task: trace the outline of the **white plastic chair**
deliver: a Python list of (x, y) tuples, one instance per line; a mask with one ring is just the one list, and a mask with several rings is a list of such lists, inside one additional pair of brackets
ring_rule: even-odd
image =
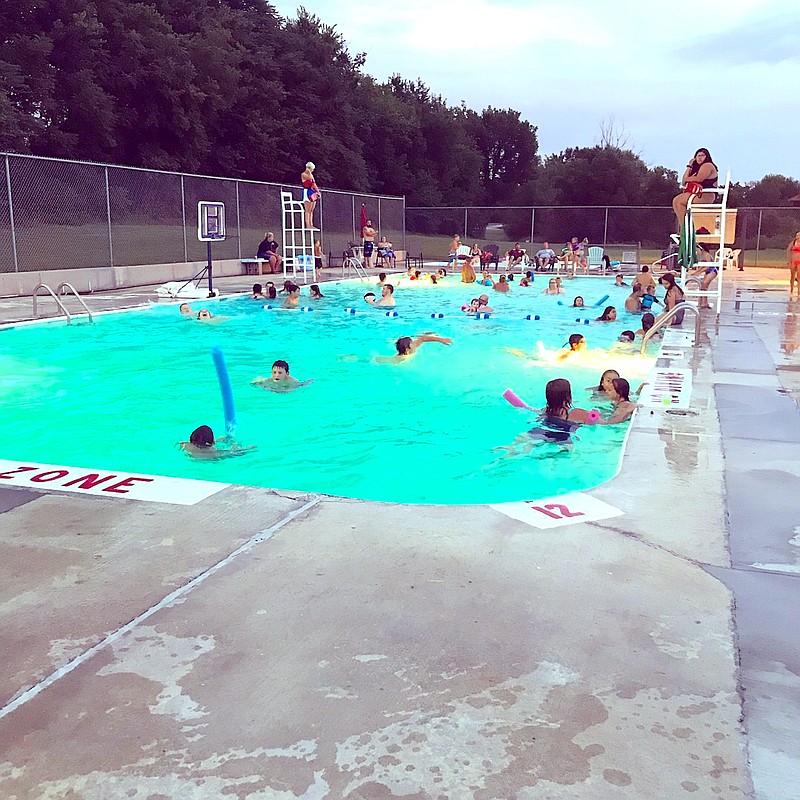
[(592, 246), (588, 248), (588, 255), (586, 265), (586, 270), (587, 274), (592, 268), (597, 268), (602, 274), (606, 274), (605, 262), (603, 258), (604, 252), (604, 248), (597, 246)]

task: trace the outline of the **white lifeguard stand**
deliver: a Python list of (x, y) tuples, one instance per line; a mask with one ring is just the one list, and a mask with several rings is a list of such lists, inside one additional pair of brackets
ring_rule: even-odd
[[(709, 268), (714, 266), (717, 270), (717, 277), (708, 290), (699, 289), (700, 279), (695, 276), (687, 276), (686, 266), (681, 265), (681, 284), (686, 298), (693, 301), (703, 297), (708, 298), (714, 305), (717, 317), (720, 315), (724, 269), (731, 261), (729, 253), (736, 236), (737, 209), (731, 209), (727, 207), (730, 184), (730, 172), (728, 170), (724, 185), (712, 187), (706, 191), (715, 191), (720, 198), (720, 202), (693, 205), (694, 197), (690, 198), (688, 206), (691, 210), (695, 231), (704, 228), (709, 233), (695, 233), (696, 243), (717, 247), (712, 261), (700, 261), (695, 264), (695, 269), (702, 267)], [(687, 285), (687, 278), (690, 284), (698, 284), (695, 289)]]
[(305, 226), (305, 211), (302, 201), (294, 199), (290, 191), (281, 191), (281, 198), (283, 229), (283, 266), (284, 276), (290, 273), (296, 281), (299, 272), (303, 274), (303, 282), (308, 283), (308, 272), (312, 273), (312, 281), (316, 281), (316, 270), (314, 254), (314, 235), (316, 231)]

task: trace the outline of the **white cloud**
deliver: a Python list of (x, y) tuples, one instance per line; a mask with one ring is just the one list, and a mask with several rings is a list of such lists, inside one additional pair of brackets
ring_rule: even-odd
[[(730, 162), (734, 180), (753, 180), (771, 171), (800, 177), (800, 152), (795, 143), (800, 121), (800, 107), (793, 95), (800, 84), (800, 60), (777, 56), (770, 32), (785, 26), (781, 53), (790, 52), (800, 21), (796, 0), (676, 0), (646, 4), (636, 0), (564, 0), (558, 3), (533, 0), (465, 0), (457, 5), (441, 0), (411, 0), (367, 6), (360, 0), (319, 0), (305, 7), (341, 32), (351, 52), (367, 52), (365, 70), (381, 81), (396, 73), (410, 79), (418, 78), (453, 105), (463, 100), (470, 108), (513, 107), (538, 128), (542, 153), (596, 143), (600, 120), (613, 116), (627, 131), (647, 162), (680, 168), (696, 146), (708, 146), (722, 165)], [(281, 15), (295, 16), (296, 4), (282, 1), (274, 4)]]

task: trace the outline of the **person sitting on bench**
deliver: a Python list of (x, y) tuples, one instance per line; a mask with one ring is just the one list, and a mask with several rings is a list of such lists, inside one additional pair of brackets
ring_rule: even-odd
[(263, 259), (269, 261), (270, 267), (270, 272), (275, 272), (279, 270), (282, 263), (282, 258), (278, 252), (278, 243), (275, 241), (273, 232), (267, 232), (264, 239), (259, 245), (257, 252), (256, 258)]

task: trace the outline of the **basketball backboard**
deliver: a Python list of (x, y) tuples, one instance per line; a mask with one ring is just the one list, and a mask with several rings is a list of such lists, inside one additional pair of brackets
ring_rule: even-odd
[(226, 235), (225, 224), (225, 210), (224, 203), (212, 201), (200, 201), (198, 204), (198, 241), (216, 241), (224, 239)]

